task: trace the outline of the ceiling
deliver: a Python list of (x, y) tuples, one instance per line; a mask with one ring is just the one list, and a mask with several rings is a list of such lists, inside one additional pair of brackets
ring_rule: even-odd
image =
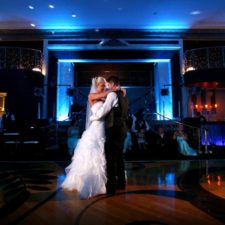
[[(158, 29), (225, 29), (225, 0), (219, 0), (208, 1), (202, 0), (117, 0), (47, 0), (43, 1), (39, 0), (0, 0), (0, 29), (4, 30), (27, 29), (35, 29), (50, 30), (54, 31), (61, 30), (93, 29), (97, 32), (101, 29), (147, 29), (151, 30)], [(55, 6), (50, 9), (49, 5)]]

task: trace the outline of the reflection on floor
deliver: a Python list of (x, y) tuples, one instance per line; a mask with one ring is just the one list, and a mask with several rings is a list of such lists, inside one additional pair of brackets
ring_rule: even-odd
[(86, 200), (80, 200), (75, 192), (64, 192), (60, 187), (65, 175), (64, 168), (68, 165), (69, 161), (4, 161), (0, 162), (0, 225), (11, 224), (35, 225), (38, 224), (48, 225), (57, 224), (67, 224), (86, 225), (91, 224), (102, 225), (108, 224), (145, 225), (149, 224), (188, 225), (192, 224), (217, 225), (225, 224), (225, 160), (166, 160), (162, 161), (158, 160), (150, 161), (126, 161), (126, 169), (128, 178), (127, 183), (127, 187), (125, 191), (118, 191), (115, 196), (103, 195)]
[[(53, 145), (48, 148), (42, 148), (39, 146), (28, 145), (27, 148), (23, 148), (12, 146), (4, 148), (0, 145), (0, 161), (41, 161), (68, 161), (71, 159), (71, 155), (68, 154), (68, 150), (66, 145)], [(225, 148), (216, 148), (210, 147), (207, 154), (203, 151), (197, 156), (188, 156), (182, 155), (174, 148), (162, 150), (156, 149), (151, 149), (141, 150), (135, 149), (129, 150), (124, 154), (124, 158), (129, 161), (138, 160), (186, 160), (191, 159), (191, 160), (195, 159), (199, 160), (204, 159), (225, 159)]]

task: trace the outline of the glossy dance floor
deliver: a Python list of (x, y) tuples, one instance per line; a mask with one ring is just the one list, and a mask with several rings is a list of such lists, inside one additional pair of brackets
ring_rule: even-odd
[(100, 225), (104, 224), (133, 225), (147, 225), (151, 224), (164, 225), (188, 225), (192, 224), (217, 225), (225, 224), (225, 160), (181, 160), (171, 161), (125, 162), (128, 180), (126, 191), (119, 191), (113, 196), (103, 195), (87, 200), (79, 200), (76, 192), (63, 192), (60, 187), (64, 177), (64, 169), (68, 162), (0, 162), (0, 225), (10, 224), (55, 225), (59, 224), (74, 225)]

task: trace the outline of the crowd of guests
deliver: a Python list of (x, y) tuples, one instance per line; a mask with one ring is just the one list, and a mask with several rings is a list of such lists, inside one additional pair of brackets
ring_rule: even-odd
[(124, 155), (135, 154), (135, 155), (146, 154), (155, 154), (160, 153), (165, 151), (169, 144), (169, 140), (168, 136), (163, 127), (161, 127), (156, 131), (150, 127), (149, 123), (148, 122), (145, 117), (144, 110), (145, 109), (140, 109), (134, 114), (130, 113), (128, 116), (127, 121), (127, 136), (125, 140), (124, 147)]
[[(155, 155), (166, 158), (176, 156), (198, 156), (198, 150), (190, 146), (191, 140), (190, 142), (191, 137), (186, 132), (182, 123), (177, 122), (171, 127), (166, 126), (162, 124), (154, 127), (151, 127), (145, 118), (144, 110), (141, 109), (134, 114), (129, 114), (127, 122), (128, 131), (127, 132), (127, 136), (124, 145), (124, 154), (127, 155), (132, 154), (139, 155), (143, 153), (149, 156), (153, 156)], [(186, 129), (189, 127), (185, 127)]]
[[(187, 131), (189, 127), (179, 122), (175, 123), (171, 126), (163, 125), (163, 124), (152, 127), (152, 123), (151, 126), (146, 119), (144, 109), (139, 109), (135, 114), (129, 113), (127, 119), (127, 134), (125, 139), (123, 152), (125, 157), (131, 155), (134, 157), (142, 155), (149, 157), (154, 156), (158, 156), (161, 158), (168, 158), (176, 156), (196, 156), (199, 154), (197, 148), (192, 145), (191, 140), (192, 138)], [(81, 132), (79, 126), (78, 122), (75, 117), (71, 122), (71, 124), (67, 131), (67, 141), (68, 155), (73, 155), (74, 150), (80, 137)]]
[[(184, 127), (182, 123), (178, 124), (171, 129), (162, 125), (158, 125), (157, 127), (151, 127), (145, 117), (144, 109), (139, 109), (135, 114), (129, 113), (127, 120), (127, 135), (124, 143), (124, 147), (123, 151), (125, 156), (131, 154), (139, 155), (144, 153), (149, 155), (158, 155), (161, 157), (165, 156), (165, 157), (177, 155), (190, 156), (198, 156), (198, 150), (190, 146), (190, 143), (188, 135), (185, 131)], [(68, 128), (67, 133), (67, 145), (68, 155), (72, 156), (75, 148), (79, 140), (81, 133), (80, 126), (78, 118), (74, 117), (71, 122)], [(1, 128), (8, 131), (14, 131), (16, 124), (15, 115), (7, 109), (2, 118), (1, 124)], [(199, 113), (198, 115), (200, 122), (204, 119)]]

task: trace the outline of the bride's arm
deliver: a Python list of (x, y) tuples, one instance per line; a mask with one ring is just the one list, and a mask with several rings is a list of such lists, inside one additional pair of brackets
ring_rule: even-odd
[(100, 100), (106, 97), (111, 91), (109, 90), (107, 91), (105, 91), (101, 93), (91, 93), (88, 95), (88, 99), (90, 103), (92, 103), (96, 101)]
[(103, 118), (112, 108), (113, 107), (117, 105), (118, 103), (118, 98), (116, 93), (114, 92), (112, 92), (108, 94), (105, 101), (101, 107), (90, 117), (90, 121), (97, 120)]

